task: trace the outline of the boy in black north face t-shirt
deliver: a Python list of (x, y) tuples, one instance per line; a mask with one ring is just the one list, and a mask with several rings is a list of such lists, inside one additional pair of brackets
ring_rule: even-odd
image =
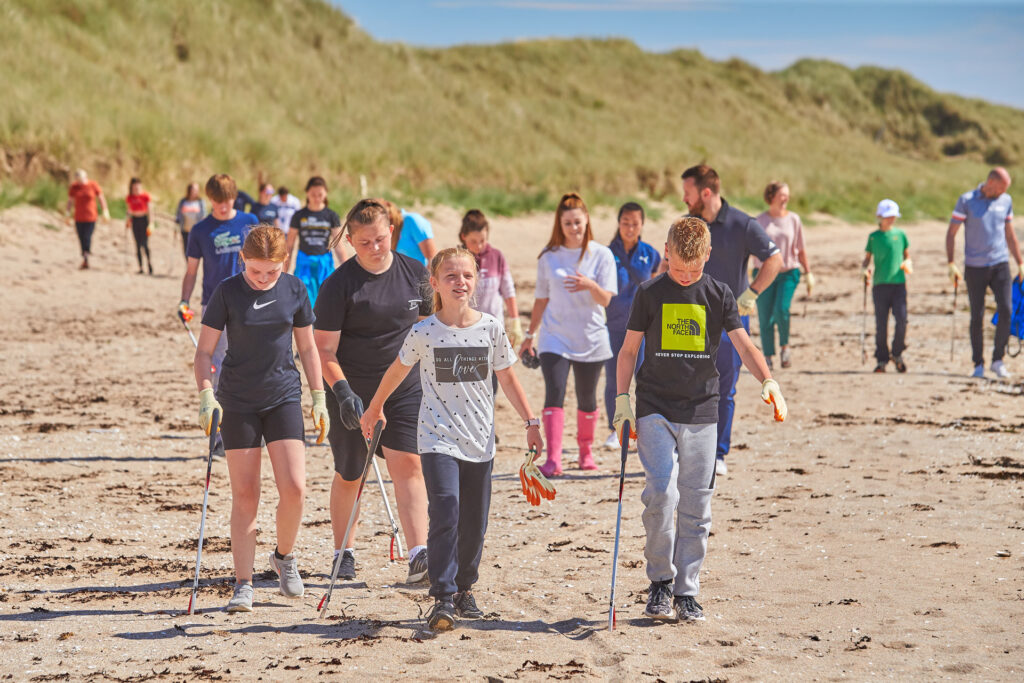
[[(762, 384), (762, 400), (775, 405), (775, 420), (784, 421), (788, 409), (762, 355), (742, 327), (735, 298), (728, 286), (702, 273), (711, 251), (709, 228), (700, 218), (689, 216), (677, 220), (670, 229), (666, 246), (667, 272), (641, 285), (635, 296), (617, 366), (617, 385), (626, 391), (616, 396), (614, 427), (620, 434), (627, 419), (631, 425), (646, 478), (643, 495), (646, 540), (647, 574), (652, 583), (645, 614), (657, 620), (704, 620), (701, 606), (695, 601), (699, 588), (699, 571), (705, 555), (711, 520), (710, 506), (715, 480), (719, 378), (715, 363), (721, 332), (725, 330), (747, 368)], [(637, 419), (631, 407), (628, 393), (640, 344), (645, 343), (646, 356), (637, 376)]]

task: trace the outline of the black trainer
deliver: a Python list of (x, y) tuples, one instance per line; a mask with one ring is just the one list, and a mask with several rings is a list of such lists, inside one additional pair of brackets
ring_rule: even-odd
[(874, 370), (874, 373), (885, 373), (886, 371), (886, 363), (879, 362), (876, 366)]
[(892, 360), (896, 368), (899, 373), (903, 373), (907, 372), (907, 367), (901, 356), (893, 356)]
[(430, 629), (437, 632), (447, 631), (453, 629), (456, 623), (456, 609), (451, 596), (444, 598), (435, 598), (435, 602), (432, 608), (427, 612), (427, 624)]
[[(347, 580), (351, 580), (356, 577), (355, 560), (353, 551), (346, 550), (341, 553), (341, 560), (339, 570), (337, 575), (339, 579)], [(333, 562), (330, 570), (333, 572)]]
[(414, 584), (428, 579), (427, 549), (423, 549), (410, 560), (406, 584)]
[(483, 613), (476, 604), (472, 591), (457, 592), (453, 597), (456, 613), (459, 618), (473, 620), (483, 618)]
[(673, 605), (680, 621), (704, 621), (705, 619), (701, 606), (693, 596), (675, 596)]
[(676, 612), (672, 600), (672, 580), (657, 582), (651, 582), (649, 589), (649, 598), (644, 614), (653, 619), (671, 621), (677, 618)]

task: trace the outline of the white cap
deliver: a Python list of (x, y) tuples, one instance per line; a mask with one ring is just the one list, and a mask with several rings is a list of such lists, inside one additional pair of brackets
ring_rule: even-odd
[(879, 202), (876, 211), (876, 216), (880, 218), (897, 217), (901, 216), (899, 207), (897, 203), (890, 199), (884, 199)]

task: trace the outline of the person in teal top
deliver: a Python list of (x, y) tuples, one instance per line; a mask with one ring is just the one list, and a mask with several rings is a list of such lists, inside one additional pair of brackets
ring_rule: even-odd
[(394, 229), (392, 235), (392, 249), (398, 253), (418, 261), (425, 266), (429, 266), (430, 262), (437, 251), (431, 225), (428, 220), (419, 214), (400, 209), (393, 203), (389, 202), (389, 213)]
[[(904, 350), (907, 324), (907, 301), (906, 276), (912, 272), (912, 264), (909, 254), (909, 241), (904, 231), (893, 226), (900, 213), (897, 203), (890, 199), (883, 199), (878, 205), (876, 212), (879, 229), (869, 235), (862, 267), (865, 284), (873, 277), (872, 297), (874, 304), (876, 323), (876, 373), (885, 372), (889, 360), (893, 361), (898, 372), (903, 373), (907, 370), (902, 354)], [(887, 330), (890, 310), (895, 320), (895, 328), (891, 352), (887, 342)], [(872, 258), (875, 265), (873, 273), (871, 267)]]

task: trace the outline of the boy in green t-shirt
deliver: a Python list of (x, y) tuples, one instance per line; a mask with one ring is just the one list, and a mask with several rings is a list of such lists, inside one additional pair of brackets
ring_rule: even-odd
[[(904, 350), (907, 322), (907, 303), (906, 276), (912, 272), (912, 263), (909, 256), (909, 240), (902, 230), (893, 228), (896, 218), (901, 216), (896, 202), (890, 199), (883, 199), (878, 205), (876, 212), (880, 228), (869, 235), (862, 267), (865, 285), (873, 275), (870, 265), (873, 256), (875, 264), (872, 292), (876, 319), (876, 373), (884, 373), (890, 358), (894, 363), (898, 372), (903, 373), (908, 369), (901, 356)], [(887, 329), (890, 309), (895, 320), (895, 329), (891, 352), (887, 345)]]

